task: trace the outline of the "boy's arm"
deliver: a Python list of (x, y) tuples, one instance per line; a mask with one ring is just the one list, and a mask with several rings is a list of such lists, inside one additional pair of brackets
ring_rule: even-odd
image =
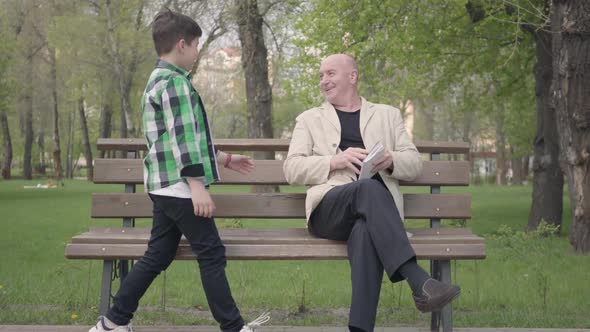
[[(201, 135), (207, 135), (200, 130), (200, 123), (205, 120), (196, 118), (191, 99), (191, 89), (185, 79), (181, 77), (173, 77), (168, 82), (166, 88), (163, 92), (161, 98), (165, 124), (168, 134), (173, 156), (180, 171), (181, 176), (187, 178), (196, 178), (205, 176), (205, 171), (203, 165), (203, 157), (200, 145)], [(198, 103), (195, 107), (200, 107)]]
[(243, 155), (227, 153), (217, 149), (217, 160), (218, 164), (225, 166), (224, 167), (240, 173), (245, 175), (251, 172), (255, 168), (254, 163), (251, 157)]
[(208, 191), (206, 190), (203, 178), (186, 178), (190, 188), (191, 194), (191, 198), (193, 205), (195, 215), (200, 216), (207, 218), (211, 218), (216, 208), (214, 203)]

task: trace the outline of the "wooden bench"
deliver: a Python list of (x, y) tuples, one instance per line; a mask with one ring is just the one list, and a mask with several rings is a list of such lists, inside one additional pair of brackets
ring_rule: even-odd
[[(137, 159), (146, 149), (145, 141), (141, 139), (98, 139), (98, 150), (126, 150), (128, 159), (95, 159), (94, 184), (124, 184), (126, 191), (119, 193), (96, 193), (92, 195), (92, 218), (123, 218), (123, 227), (93, 227), (88, 232), (75, 236), (66, 247), (65, 256), (70, 259), (96, 259), (104, 261), (101, 291), (100, 313), (105, 314), (110, 304), (112, 280), (118, 275), (125, 278), (129, 267), (129, 260), (139, 259), (146, 250), (150, 232), (149, 228), (134, 228), (134, 218), (152, 218), (152, 204), (146, 193), (136, 193), (136, 185), (143, 183), (142, 159)], [(467, 186), (469, 182), (469, 165), (467, 161), (453, 161), (441, 160), (441, 154), (468, 154), (469, 146), (465, 143), (443, 142), (416, 142), (419, 151), (430, 155), (429, 160), (424, 162), (423, 173), (412, 182), (400, 182), (404, 186), (426, 186), (430, 188), (430, 194), (404, 194), (405, 219), (430, 219), (430, 228), (409, 229), (414, 235), (410, 241), (419, 259), (431, 260), (431, 272), (434, 277), (447, 283), (451, 282), (451, 260), (462, 259), (485, 259), (484, 239), (475, 235), (468, 228), (441, 228), (441, 219), (469, 219), (471, 215), (471, 197), (467, 194), (441, 194), (441, 186)], [(215, 214), (216, 218), (302, 219), (301, 228), (278, 228), (258, 229), (236, 228), (219, 229), (226, 248), (227, 258), (235, 260), (306, 260), (347, 259), (346, 245), (342, 242), (314, 238), (305, 230), (304, 193), (224, 193), (212, 195), (217, 207)], [(246, 176), (220, 168), (222, 182), (218, 185), (229, 184), (262, 184), (287, 185), (280, 160), (255, 160), (256, 170)], [(223, 151), (264, 151), (287, 152), (289, 141), (277, 139), (221, 139), (216, 141), (216, 146)], [(444, 331), (452, 331), (452, 306), (448, 305), (440, 312), (432, 314), (431, 329), (437, 332), (442, 325)], [(193, 261), (194, 255), (184, 237), (180, 244), (176, 259)]]

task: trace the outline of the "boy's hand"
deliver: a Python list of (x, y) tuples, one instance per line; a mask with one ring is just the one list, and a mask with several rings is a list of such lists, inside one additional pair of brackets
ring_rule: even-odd
[(191, 193), (191, 198), (193, 205), (194, 211), (194, 215), (207, 218), (212, 218), (214, 212), (216, 208), (214, 203), (209, 193), (206, 189), (202, 181), (198, 179), (189, 179), (188, 180)]
[(251, 172), (254, 168), (254, 163), (251, 157), (243, 155), (236, 154), (232, 154), (231, 159), (228, 164), (227, 168), (245, 175)]

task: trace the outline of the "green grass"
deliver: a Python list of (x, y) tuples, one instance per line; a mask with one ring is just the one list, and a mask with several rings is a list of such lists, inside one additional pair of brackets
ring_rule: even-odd
[[(508, 225), (517, 232), (525, 228), (530, 206), (530, 187), (472, 186), (468, 188), (445, 188), (444, 192), (470, 192), (473, 196), (473, 219), (467, 223), (476, 233), (486, 237), (488, 258), (482, 261), (458, 261), (453, 263), (454, 280), (462, 287), (462, 295), (455, 303), (455, 327), (551, 327), (590, 328), (590, 319), (587, 312), (590, 295), (590, 256), (575, 255), (567, 239), (569, 228), (569, 204), (566, 197), (564, 208), (564, 231), (560, 238), (539, 238), (522, 241), (505, 234), (497, 239), (494, 235), (502, 225)], [(66, 181), (65, 186), (55, 189), (23, 189), (23, 185), (33, 185), (40, 181), (13, 180), (0, 182), (0, 210), (2, 229), (0, 239), (0, 324), (92, 324), (98, 315), (99, 287), (102, 267), (100, 261), (64, 259), (64, 246), (72, 236), (97, 225), (121, 225), (119, 220), (90, 220), (90, 193), (100, 191), (121, 191), (121, 186), (96, 185), (83, 181)], [(273, 309), (273, 324), (302, 325), (345, 325), (350, 298), (349, 268), (347, 261), (289, 261), (255, 262), (229, 261), (227, 270), (234, 296), (246, 317), (250, 318), (263, 309)], [(158, 278), (143, 298), (135, 320), (135, 324), (212, 324), (201, 287), (197, 263), (174, 262), (165, 275)], [(414, 309), (409, 288), (405, 283), (391, 284), (384, 280), (378, 316), (378, 326), (427, 326), (430, 318)], [(303, 226), (303, 220), (244, 220), (244, 227), (260, 227)], [(305, 290), (304, 306), (307, 311), (300, 314), (303, 286)], [(149, 226), (150, 220), (140, 220), (138, 226)], [(230, 225), (232, 220), (218, 220), (219, 225)], [(424, 225), (425, 221), (411, 221), (409, 225)], [(216, 191), (236, 189), (216, 187)], [(165, 303), (161, 300), (165, 289)]]

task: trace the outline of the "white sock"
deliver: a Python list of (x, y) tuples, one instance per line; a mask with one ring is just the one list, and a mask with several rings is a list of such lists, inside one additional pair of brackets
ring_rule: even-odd
[(117, 327), (118, 327), (118, 325), (109, 320), (105, 315), (103, 318), (104, 325), (109, 329), (113, 329)]

